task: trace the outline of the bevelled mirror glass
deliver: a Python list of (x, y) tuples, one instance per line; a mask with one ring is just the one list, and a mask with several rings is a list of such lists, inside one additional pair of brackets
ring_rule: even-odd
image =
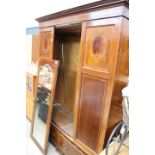
[(34, 141), (43, 153), (46, 154), (47, 150), (48, 139), (49, 133), (50, 124), (52, 108), (53, 101), (57, 76), (58, 64), (59, 63), (57, 60), (53, 60), (46, 58), (40, 58), (38, 62), (38, 69), (36, 91), (34, 108), (33, 115), (33, 120), (31, 130), (31, 136)]

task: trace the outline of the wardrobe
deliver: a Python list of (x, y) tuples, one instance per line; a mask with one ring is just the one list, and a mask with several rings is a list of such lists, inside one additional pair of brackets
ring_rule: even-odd
[(63, 154), (70, 155), (98, 155), (104, 148), (107, 138), (115, 125), (122, 119), (122, 89), (128, 85), (128, 75), (129, 69), (128, 65), (129, 61), (128, 50), (128, 42), (129, 4), (128, 0), (103, 0), (62, 11), (41, 17), (35, 19), (39, 22), (40, 36), (40, 43), (39, 56), (58, 60), (60, 62), (53, 106), (49, 139)]

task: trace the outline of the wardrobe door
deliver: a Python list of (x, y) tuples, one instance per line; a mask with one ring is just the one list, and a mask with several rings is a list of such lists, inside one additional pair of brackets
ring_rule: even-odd
[(112, 92), (113, 85), (113, 81), (117, 59), (117, 54), (119, 45), (120, 27), (120, 18), (113, 18), (109, 19), (96, 20), (92, 21), (83, 23), (82, 31), (81, 48), (81, 65), (79, 71), (79, 97), (77, 105), (78, 112), (77, 113), (77, 123), (76, 138), (78, 142), (83, 144), (87, 148), (92, 150), (94, 152), (99, 152), (102, 150), (104, 139), (107, 121), (109, 112), (110, 103)]
[(79, 140), (80, 140), (87, 145), (93, 150), (96, 150), (96, 146), (98, 138), (98, 136), (100, 125), (100, 120), (102, 116), (102, 107), (105, 101), (105, 97), (107, 81), (102, 79), (98, 79), (98, 78), (83, 74), (82, 77), (81, 90), (80, 103), (79, 122), (78, 127), (78, 131), (77, 135)]
[(44, 28), (40, 29), (40, 52), (39, 56), (41, 57), (45, 57), (52, 58), (53, 52), (54, 36), (54, 27), (49, 27), (51, 28)]

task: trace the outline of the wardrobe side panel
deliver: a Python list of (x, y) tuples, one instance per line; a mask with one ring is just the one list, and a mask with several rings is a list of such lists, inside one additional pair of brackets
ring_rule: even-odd
[(122, 23), (122, 28), (120, 42), (120, 46), (118, 56), (117, 66), (116, 70), (116, 74), (115, 78), (113, 91), (111, 103), (110, 114), (108, 123), (108, 127), (106, 133), (106, 139), (107, 139), (115, 125), (120, 121), (121, 121), (123, 116), (122, 107), (122, 99), (123, 101), (122, 94), (122, 89), (128, 85), (129, 69), (129, 20), (125, 18), (123, 18)]

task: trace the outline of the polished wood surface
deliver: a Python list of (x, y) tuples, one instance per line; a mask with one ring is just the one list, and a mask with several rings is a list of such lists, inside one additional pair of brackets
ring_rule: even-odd
[(119, 6), (112, 8), (114, 7), (108, 8), (109, 7), (102, 9), (101, 7), (101, 10), (96, 10), (88, 12), (75, 15), (70, 16), (66, 16), (58, 18), (51, 20), (49, 20), (42, 22), (39, 23), (40, 28), (42, 28), (52, 26), (64, 26), (73, 24), (77, 24), (91, 20), (107, 18), (115, 17), (124, 16), (127, 18), (129, 18), (129, 14), (128, 9), (124, 6)]
[[(110, 110), (111, 100), (113, 92), (114, 81), (116, 70), (117, 65), (118, 61), (119, 45), (120, 41), (121, 25), (122, 18), (114, 18), (118, 21), (117, 22), (115, 25), (115, 32), (116, 34), (114, 38), (115, 41), (113, 42), (114, 46), (113, 45), (113, 50), (115, 50), (113, 57), (111, 57), (112, 61), (111, 68), (111, 76), (108, 80), (107, 87), (107, 92), (106, 99), (103, 110), (104, 115), (103, 116), (101, 119), (101, 124), (99, 140), (98, 145), (98, 153), (100, 153), (103, 148), (103, 145), (105, 141), (107, 125), (108, 123), (109, 114)], [(104, 142), (103, 140), (104, 138)]]
[[(34, 102), (35, 89), (36, 79), (36, 75), (34, 75), (30, 73), (27, 72), (26, 75), (26, 115), (31, 122), (32, 118), (33, 110)], [(32, 80), (31, 81), (31, 83), (30, 83), (28, 79)], [(29, 87), (31, 87), (31, 91), (30, 92)]]
[(88, 12), (89, 10), (93, 11), (94, 9), (98, 9), (102, 8), (103, 10), (103, 7), (108, 7), (106, 6), (110, 7), (115, 5), (116, 6), (122, 5), (127, 6), (129, 5), (129, 1), (127, 0), (105, 0), (103, 1), (99, 1), (92, 3), (83, 5), (69, 9), (65, 10), (55, 13), (41, 17), (37, 18), (36, 20), (39, 22), (47, 21), (48, 20), (63, 17), (61, 16), (73, 15), (79, 13)]
[(86, 153), (85, 153), (78, 147), (73, 143), (66, 137), (56, 128), (54, 124), (51, 124), (51, 129), (49, 130), (51, 130), (49, 139), (60, 151), (61, 149), (61, 153), (62, 151), (64, 155), (86, 155)]
[(105, 99), (104, 100), (106, 89), (106, 81), (94, 78), (90, 76), (84, 75), (82, 75), (82, 84), (80, 102), (79, 117), (77, 133), (77, 138), (84, 143), (89, 147), (95, 151), (97, 146), (98, 136), (100, 125), (100, 120), (103, 114), (102, 113), (102, 107), (104, 103)]
[(54, 28), (51, 27), (50, 29), (41, 29), (40, 36), (40, 51), (39, 56), (42, 57), (52, 58), (53, 51), (54, 37)]
[(66, 87), (64, 91), (65, 91), (65, 101), (64, 106), (68, 109), (73, 112), (74, 108), (75, 101), (76, 87), (77, 72), (78, 68), (79, 58), (79, 48), (80, 38), (78, 37), (70, 37), (70, 38), (68, 41), (65, 37), (64, 43), (63, 41), (64, 47), (64, 77), (65, 87)]
[[(128, 1), (124, 0), (106, 0), (79, 7), (63, 11), (55, 14), (45, 16), (37, 19), (39, 21), (39, 25), (41, 32), (52, 32), (51, 56), (56, 59), (60, 60), (60, 67), (58, 80), (56, 88), (55, 103), (61, 101), (63, 107), (69, 109), (74, 114), (74, 124), (73, 137), (71, 137), (57, 126), (55, 126), (57, 131), (50, 130), (51, 140), (60, 148), (64, 148), (63, 136), (75, 147), (89, 155), (98, 155), (103, 149), (103, 147), (110, 132), (116, 123), (121, 119), (122, 115), (121, 103), (122, 99), (121, 90), (127, 85), (128, 71), (129, 70), (128, 65), (128, 21), (129, 16)], [(65, 53), (64, 57), (67, 61), (64, 65), (65, 75), (63, 78), (62, 70), (62, 59), (61, 55), (62, 49), (62, 42)], [(72, 152), (68, 152), (64, 149), (60, 150), (67, 155), (74, 154), (75, 150)], [(78, 38), (78, 46), (77, 48), (74, 38)], [(57, 139), (51, 134), (57, 132)], [(63, 90), (64, 84), (67, 89), (65, 94)], [(67, 145), (67, 150), (71, 150), (72, 146)], [(66, 100), (64, 96), (68, 96)]]
[(39, 58), (40, 44), (40, 35), (33, 35), (32, 38), (32, 62), (35, 63), (36, 63)]
[(81, 23), (74, 23), (76, 24), (64, 25), (56, 25), (55, 27), (55, 31), (56, 35), (60, 34), (61, 35), (68, 35), (72, 36), (70, 35), (77, 36), (81, 34)]
[[(122, 94), (122, 89), (128, 85), (129, 67), (129, 26), (129, 22), (126, 18), (122, 18), (122, 22), (121, 25), (122, 29), (121, 32), (120, 45), (118, 57), (118, 61), (116, 70), (116, 74), (114, 82), (113, 94), (112, 96), (111, 103), (110, 114), (107, 128), (106, 135), (106, 139), (107, 139), (110, 133), (116, 124), (121, 120), (122, 120), (122, 114), (123, 116), (122, 107), (122, 99), (123, 101)], [(106, 143), (106, 140), (105, 141)]]
[(27, 117), (31, 122), (32, 118), (33, 110), (34, 102), (33, 98), (28, 95), (26, 95), (26, 115)]
[[(110, 72), (110, 68), (112, 59), (111, 59), (115, 51), (111, 51), (113, 50), (114, 42), (113, 44), (115, 36), (114, 35), (115, 29), (114, 25), (110, 25), (110, 24), (103, 27), (104, 26), (101, 26), (96, 27), (89, 25), (87, 26), (87, 30), (85, 44), (85, 48), (84, 63), (84, 67), (93, 68), (97, 70), (101, 70), (105, 72)], [(97, 42), (97, 38), (98, 40), (100, 39), (99, 43)]]
[(73, 113), (71, 112), (67, 109), (62, 106), (63, 105), (58, 104), (54, 104), (53, 107), (52, 118), (52, 122), (64, 132), (70, 136), (73, 136)]
[(79, 48), (80, 40), (79, 36), (73, 36), (67, 35), (63, 37), (63, 34), (61, 37), (59, 33), (59, 35), (58, 40), (57, 38), (55, 42), (54, 59), (60, 60), (60, 64), (58, 76), (57, 85), (56, 89), (55, 102), (57, 102), (59, 103), (73, 113), (75, 101), (76, 87), (77, 72), (78, 68), (79, 58)]
[[(101, 152), (103, 148), (103, 144), (106, 131), (106, 127), (107, 125), (111, 100), (113, 85), (113, 79), (115, 75), (115, 70), (117, 62), (117, 56), (119, 45), (120, 32), (120, 28), (121, 18), (119, 17), (117, 18), (113, 18), (100, 20), (96, 20), (84, 23), (82, 29), (83, 27), (84, 34), (82, 35), (81, 44), (81, 56), (80, 61), (82, 62), (80, 68), (82, 71), (82, 75), (80, 71), (79, 72), (79, 81), (82, 81), (78, 83), (79, 87), (78, 88), (81, 93), (80, 95), (79, 93), (79, 101), (77, 98), (77, 103), (78, 107), (77, 112), (75, 113), (78, 121), (76, 123), (77, 130), (75, 130), (76, 134), (76, 138), (82, 142), (88, 147), (92, 149), (94, 152), (99, 153)], [(94, 84), (93, 88), (96, 88), (96, 92), (94, 89), (94, 92), (90, 95), (86, 93), (85, 93), (84, 97), (87, 98), (93, 98), (96, 100), (91, 99), (92, 103), (90, 105), (88, 101), (88, 107), (82, 106), (82, 104), (78, 104), (79, 103), (81, 103), (83, 88), (83, 82), (82, 80), (83, 76), (83, 68), (89, 77), (93, 80), (94, 78), (102, 81), (106, 81), (106, 89), (104, 89), (104, 92), (99, 92), (102, 85), (101, 83), (99, 84)], [(89, 123), (88, 119), (83, 118), (84, 122), (80, 123), (81, 115), (84, 115), (84, 111), (82, 114), (80, 111), (82, 109), (86, 110), (87, 108), (89, 109), (94, 103), (94, 106), (97, 99), (95, 99), (95, 92), (99, 95), (101, 95), (101, 99), (100, 97), (97, 105), (99, 105), (99, 109), (93, 111), (95, 112), (91, 114), (91, 119), (96, 118), (96, 116), (99, 116), (97, 122), (98, 120), (98, 125), (96, 129), (96, 133), (93, 136), (91, 135), (92, 140), (89, 139), (90, 135), (88, 136), (86, 133), (86, 128), (85, 131), (80, 131), (78, 127), (81, 126), (89, 126), (89, 129), (94, 128), (93, 123)], [(109, 64), (107, 66), (103, 64), (104, 60), (104, 56), (102, 56), (102, 52), (101, 52), (97, 55), (93, 52), (94, 40), (97, 36), (104, 36), (108, 38), (107, 45), (105, 46), (109, 46), (109, 40), (112, 40), (111, 47), (106, 49), (104, 53), (108, 53), (105, 55), (105, 59), (108, 59), (107, 63)], [(95, 60), (92, 60), (88, 62), (89, 55), (92, 55), (93, 59), (99, 59), (103, 60), (98, 64), (97, 65), (98, 61), (97, 60), (95, 65)], [(93, 29), (94, 27), (94, 35), (90, 30), (90, 34), (93, 34), (87, 36), (88, 30), (89, 28)], [(99, 50), (103, 48), (103, 43), (98, 45), (101, 45), (102, 47), (97, 47)], [(86, 81), (91, 81), (89, 85), (93, 84), (93, 83), (90, 79)], [(100, 75), (105, 72), (105, 77)], [(87, 136), (87, 140), (83, 140), (85, 139), (85, 133)], [(81, 137), (78, 137), (79, 134), (81, 134)], [(103, 98), (105, 92), (105, 98)], [(98, 112), (99, 110), (100, 108), (100, 112)], [(90, 117), (90, 113), (88, 116)], [(96, 32), (97, 35), (95, 35)], [(81, 133), (84, 132), (84, 134)], [(97, 74), (94, 73), (96, 72)], [(86, 92), (88, 91), (89, 89)]]
[(109, 65), (111, 54), (110, 50), (111, 50), (112, 39), (113, 33), (112, 35), (113, 27), (113, 26), (109, 25), (111, 26), (99, 27), (91, 27), (87, 28), (86, 39), (85, 49), (84, 64), (85, 67), (89, 67), (97, 69), (100, 69), (105, 71), (109, 71)]

